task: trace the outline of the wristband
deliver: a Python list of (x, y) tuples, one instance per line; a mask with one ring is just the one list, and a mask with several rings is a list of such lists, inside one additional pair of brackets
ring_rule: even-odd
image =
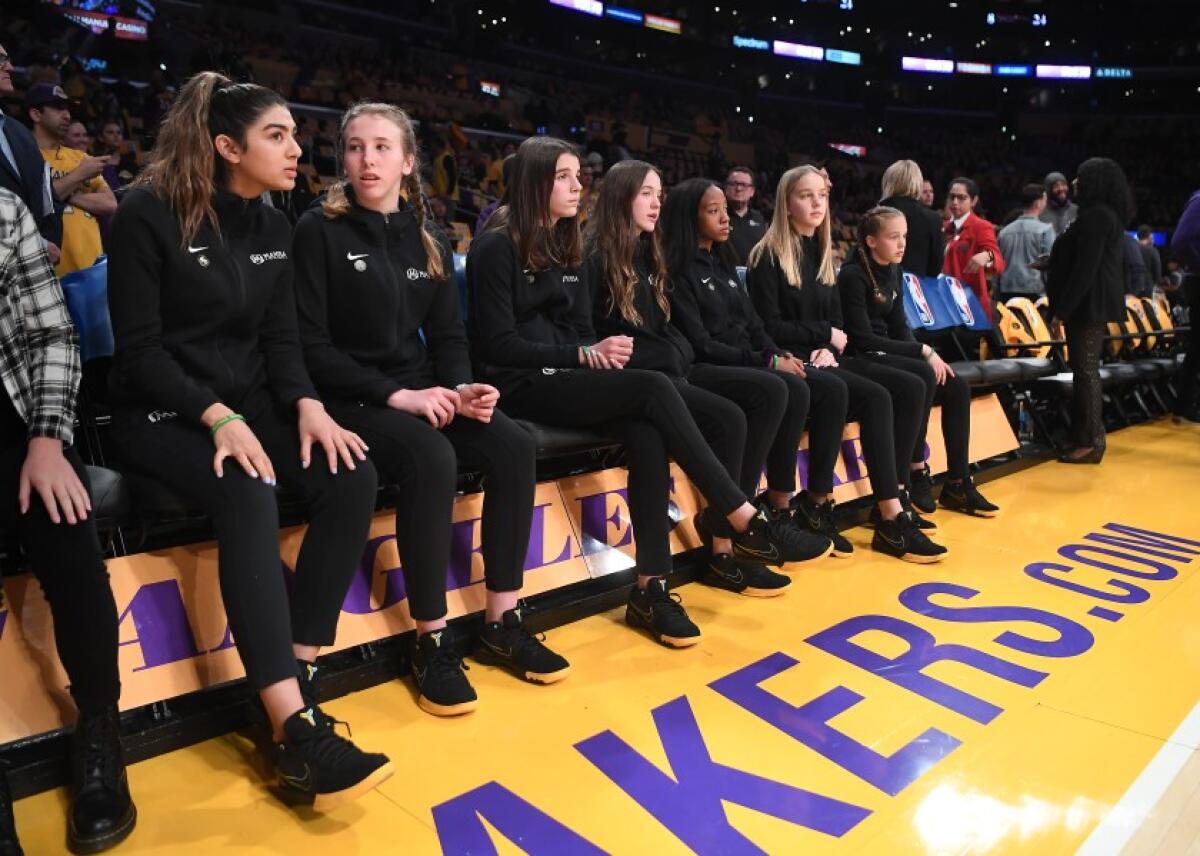
[(219, 429), (231, 422), (236, 421), (240, 421), (245, 422), (245, 417), (237, 413), (233, 413), (220, 418), (210, 429), (210, 437), (214, 438)]
[(771, 360), (771, 366), (772, 370), (777, 370), (778, 364), (778, 354), (773, 354)]

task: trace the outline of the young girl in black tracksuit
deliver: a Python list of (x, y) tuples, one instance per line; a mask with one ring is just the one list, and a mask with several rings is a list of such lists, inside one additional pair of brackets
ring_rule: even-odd
[[(975, 487), (970, 476), (969, 451), (971, 394), (967, 383), (956, 375), (931, 346), (917, 342), (908, 327), (903, 306), (901, 260), (904, 251), (906, 230), (904, 214), (893, 208), (877, 207), (866, 213), (859, 225), (860, 244), (856, 252), (841, 269), (837, 282), (850, 355), (867, 358), (855, 362), (855, 371), (889, 389), (895, 403), (902, 388), (897, 371), (919, 378), (924, 388), (920, 423), (902, 435), (898, 424), (897, 449), (899, 467), (906, 455), (912, 463), (911, 478), (924, 466), (924, 449), (929, 416), (933, 403), (940, 403), (949, 474), (941, 495), (941, 506), (975, 516), (992, 517), (999, 509), (984, 498)], [(932, 498), (923, 504), (914, 492), (913, 501), (919, 510), (932, 510)], [(912, 382), (903, 378), (904, 389)]]
[[(807, 382), (812, 386), (826, 385), (835, 391), (829, 398), (847, 404), (847, 418), (859, 422), (862, 446), (876, 504), (872, 512), (878, 528), (873, 548), (912, 562), (925, 563), (939, 560), (947, 550), (929, 541), (917, 526), (930, 525), (909, 510), (900, 479), (907, 480), (909, 447), (900, 459), (905, 471), (898, 475), (893, 440), (899, 434), (914, 430), (922, 418), (925, 388), (915, 376), (900, 374), (893, 385), (898, 391), (893, 421), (893, 401), (886, 388), (854, 371), (861, 359), (844, 355), (847, 341), (833, 272), (828, 178), (815, 166), (801, 165), (785, 172), (778, 184), (774, 218), (765, 237), (750, 253), (748, 276), (749, 294), (773, 340), (809, 359)], [(808, 488), (793, 502), (796, 522), (818, 531), (832, 527), (832, 472), (809, 472)]]
[(473, 354), (482, 376), (498, 385), (510, 415), (565, 427), (601, 427), (623, 440), (630, 473), (628, 489), (632, 524), (638, 541), (638, 584), (631, 592), (626, 617), (631, 626), (644, 627), (664, 645), (694, 645), (701, 637), (674, 594), (668, 593), (664, 576), (671, 566), (666, 509), (669, 495), (668, 455), (676, 460), (711, 504), (703, 515), (715, 535), (731, 538), (737, 553), (775, 563), (805, 558), (793, 528), (778, 526), (757, 512), (710, 451), (673, 384), (662, 373), (624, 369), (635, 347), (630, 337), (612, 336), (597, 342), (591, 323), (591, 299), (580, 270), (578, 155), (570, 145), (554, 138), (534, 137), (522, 143), (514, 159), (505, 203), (490, 217), (487, 231), (472, 242), (466, 269), (471, 303), (469, 323)]
[[(673, 188), (665, 206), (664, 225), (669, 269), (672, 277), (672, 321), (694, 346), (698, 363), (743, 369), (784, 382), (788, 395), (784, 415), (776, 432), (760, 431), (752, 441), (764, 446), (768, 490), (757, 501), (769, 514), (805, 533), (811, 530), (788, 511), (796, 488), (797, 453), (807, 420), (809, 424), (809, 474), (825, 473), (830, 481), (840, 448), (847, 404), (833, 395), (838, 390), (827, 384), (809, 384), (812, 372), (806, 370), (801, 360), (771, 339), (737, 278), (728, 249), (729, 220), (724, 196), (719, 185), (706, 179), (691, 179)], [(817, 531), (832, 542), (834, 556), (849, 556), (853, 546), (837, 532), (829, 517)]]
[[(585, 271), (592, 297), (596, 336), (628, 335), (635, 342), (627, 368), (660, 371), (672, 380), (692, 416), (726, 470), (747, 496), (755, 493), (769, 438), (775, 434), (786, 406), (787, 390), (781, 380), (758, 370), (694, 364), (691, 344), (670, 322), (670, 309), (666, 293), (668, 280), (657, 228), (662, 188), (660, 173), (645, 162), (629, 160), (618, 163), (607, 173), (594, 213), (589, 220), (585, 250)], [(791, 580), (750, 559), (734, 556), (729, 540), (716, 537), (700, 581), (750, 596), (782, 595)], [(829, 552), (825, 538), (813, 540), (814, 558)]]
[(418, 628), (412, 663), (422, 708), (436, 715), (453, 715), (475, 709), (477, 697), (461, 666), (446, 623), (446, 577), (451, 541), (451, 521), (459, 461), (485, 474), (486, 486), (481, 526), (488, 603), (480, 654), (533, 682), (552, 683), (566, 677), (570, 665), (524, 629), (518, 599), (534, 501), (536, 452), (530, 435), (495, 408), (499, 392), (492, 386), (473, 382), (448, 241), (427, 222), (412, 124), (403, 110), (389, 104), (361, 103), (344, 113), (340, 140), (347, 181), (334, 186), (322, 203), (302, 216), (295, 230), (296, 290), (305, 354), (310, 373), (337, 420), (363, 436), (385, 480), (401, 484), (396, 513), (396, 529), (410, 612)]
[[(333, 731), (333, 721), (312, 701), (311, 682), (319, 647), (334, 643), (341, 606), (364, 545), (374, 507), (377, 477), (359, 437), (337, 425), (326, 413), (305, 369), (297, 329), (290, 257), (291, 233), (286, 216), (260, 203), (264, 191), (291, 189), (300, 151), (286, 102), (273, 91), (208, 72), (194, 76), (182, 89), (163, 122), (151, 163), (115, 214), (109, 246), (109, 296), (116, 346), (110, 389), (115, 405), (113, 438), (127, 463), (160, 480), (211, 516), (219, 548), (220, 587), (230, 626), (251, 687), (256, 690), (273, 730), (281, 796), (329, 809), (372, 789), (393, 772), (385, 756), (365, 753)], [(310, 523), (297, 561), (290, 607), (280, 564), (276, 480), (307, 498)]]

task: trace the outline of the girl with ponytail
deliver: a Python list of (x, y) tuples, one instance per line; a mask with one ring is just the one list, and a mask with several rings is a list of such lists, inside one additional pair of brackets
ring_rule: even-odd
[[(999, 508), (986, 500), (975, 487), (970, 476), (969, 449), (971, 396), (969, 387), (930, 345), (917, 342), (908, 326), (903, 305), (903, 276), (900, 265), (905, 252), (907, 229), (905, 216), (897, 209), (881, 206), (868, 210), (859, 224), (859, 247), (839, 272), (837, 284), (847, 339), (847, 353), (855, 358), (851, 369), (886, 388), (892, 396), (895, 413), (916, 412), (915, 420), (896, 420), (896, 460), (900, 485), (911, 485), (911, 507), (929, 515), (935, 508), (925, 456), (927, 424), (933, 403), (940, 403), (948, 467), (947, 480), (939, 499), (943, 507), (980, 517), (994, 517)], [(910, 511), (910, 520), (928, 532), (937, 529), (932, 522)]]
[(396, 531), (410, 611), (418, 629), (411, 661), (422, 710), (444, 717), (474, 710), (477, 696), (466, 676), (446, 621), (446, 574), (451, 548), (451, 523), (459, 463), (486, 475), (481, 537), (487, 595), (485, 624), (478, 651), (479, 658), (502, 665), (523, 679), (549, 685), (567, 676), (570, 665), (525, 628), (519, 599), (535, 492), (535, 447), (531, 436), (497, 409), (497, 388), (473, 380), (448, 242), (427, 220), (413, 125), (404, 111), (390, 104), (365, 102), (352, 106), (342, 117), (339, 145), (345, 178), (332, 187), (322, 202), (300, 218), (293, 237), (302, 341), (310, 373), (336, 418), (359, 433), (371, 446), (371, 457), (387, 481), (402, 484), (396, 508)]
[[(637, 584), (630, 593), (625, 620), (633, 627), (645, 629), (660, 643), (675, 648), (698, 644), (702, 634), (665, 582), (672, 565), (669, 543), (669, 456), (675, 459), (710, 504), (702, 515), (710, 532), (731, 540), (736, 552), (774, 564), (807, 558), (792, 529), (781, 529), (759, 514), (707, 445), (674, 384), (663, 373), (627, 367), (640, 345), (629, 334), (615, 333), (598, 340), (592, 321), (593, 303), (586, 272), (581, 270), (579, 154), (570, 144), (552, 137), (532, 137), (521, 144), (515, 156), (504, 204), (491, 216), (485, 233), (473, 240), (467, 261), (472, 351), (481, 376), (496, 383), (511, 416), (568, 428), (597, 428), (622, 439), (628, 461), (630, 518), (637, 542)], [(648, 302), (631, 291), (629, 302), (618, 296), (616, 304), (649, 317), (652, 303), (662, 312), (657, 296)], [(623, 255), (615, 260), (618, 271), (634, 261)], [(641, 242), (630, 226), (627, 247)]]
[[(365, 753), (333, 731), (333, 721), (313, 700), (318, 649), (334, 643), (339, 612), (368, 533), (378, 481), (362, 440), (330, 418), (305, 369), (296, 320), (287, 217), (260, 202), (264, 192), (293, 189), (300, 150), (286, 102), (274, 91), (205, 71), (188, 80), (163, 121), (149, 165), (112, 220), (109, 295), (116, 347), (110, 387), (115, 407), (113, 438), (126, 464), (159, 480), (211, 517), (219, 549), (218, 573), (227, 616), (261, 718), (270, 721), (281, 798), (326, 810), (362, 795), (390, 776), (394, 769), (385, 755)], [(276, 483), (306, 498), (310, 523), (296, 564), (291, 604), (280, 569)]]
[[(787, 513), (800, 527), (828, 534), (847, 556), (853, 548), (836, 530), (833, 523), (833, 472), (846, 420), (859, 422), (863, 455), (868, 467), (875, 503), (871, 518), (889, 537), (876, 537), (874, 548), (910, 562), (927, 563), (939, 560), (946, 551), (918, 530), (919, 519), (910, 513), (907, 494), (899, 488), (908, 479), (898, 480), (894, 442), (899, 426), (916, 427), (924, 395), (899, 396), (896, 411), (887, 389), (856, 371), (860, 359), (846, 353), (847, 338), (835, 285), (831, 248), (830, 183), (824, 172), (811, 165), (801, 165), (785, 172), (778, 183), (774, 218), (765, 237), (751, 252), (747, 279), (750, 295), (769, 333), (780, 345), (805, 356), (810, 366), (806, 379), (813, 396), (813, 414), (809, 429), (809, 468), (807, 489), (788, 503), (776, 496), (778, 513)], [(907, 468), (908, 448), (900, 459)]]

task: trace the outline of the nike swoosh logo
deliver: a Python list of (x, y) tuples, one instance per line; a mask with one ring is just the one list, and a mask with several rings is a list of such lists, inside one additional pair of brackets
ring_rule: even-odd
[(347, 260), (354, 261), (359, 259), (368, 257), (370, 254), (352, 254), (348, 252), (346, 256)]
[(630, 604), (630, 608), (642, 618), (647, 621), (653, 621), (653, 610), (644, 610), (635, 605)]
[(716, 575), (734, 584), (740, 584), (744, 582), (744, 576), (740, 569), (734, 574), (722, 573), (720, 569), (716, 566), (711, 566)]
[(512, 657), (512, 649), (504, 649), (492, 644), (486, 640), (480, 639), (484, 646), (494, 653), (501, 656), (508, 657)]
[(774, 560), (780, 557), (779, 551), (777, 547), (773, 545), (770, 550), (765, 552), (756, 550), (743, 546), (739, 547), (740, 551), (754, 557), (769, 560)]
[(311, 788), (312, 782), (311, 770), (307, 764), (305, 764), (303, 777), (297, 777), (288, 775), (281, 772), (278, 776), (282, 782), (295, 788), (306, 791)]
[(705, 277), (701, 279), (702, 283), (707, 284), (711, 281), (711, 277)]
[(903, 538), (896, 542), (881, 531), (879, 533), (884, 540), (892, 546), (901, 550), (905, 549), (905, 546)]
[(198, 247), (193, 247), (189, 245), (187, 248), (190, 253), (195, 253), (203, 251), (208, 249), (208, 246)]

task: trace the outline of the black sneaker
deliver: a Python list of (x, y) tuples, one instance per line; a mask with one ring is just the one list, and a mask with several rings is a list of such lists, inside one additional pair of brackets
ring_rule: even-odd
[(909, 492), (913, 506), (920, 512), (926, 514), (932, 514), (936, 509), (932, 491), (931, 471), (927, 464), (916, 470), (910, 470), (909, 479)]
[[(902, 510), (909, 514), (913, 524), (927, 536), (934, 534), (938, 531), (938, 525), (932, 520), (924, 517), (915, 510), (908, 493), (905, 489), (901, 488), (899, 498)], [(867, 523), (868, 528), (877, 528), (882, 519), (882, 515), (877, 504), (871, 507)]]
[(24, 856), (17, 836), (13, 811), (13, 802), (8, 785), (4, 767), (0, 766), (0, 856)]
[(567, 660), (544, 645), (544, 635), (533, 635), (523, 626), (522, 605), (503, 613), (501, 622), (486, 622), (479, 640), (479, 645), (474, 655), (477, 660), (486, 664), (502, 666), (525, 680), (541, 684), (550, 684), (560, 681), (570, 674), (570, 666)]
[(72, 737), (71, 758), (72, 796), (68, 814), (68, 848), (74, 853), (95, 853), (115, 846), (128, 837), (136, 824), (137, 812), (130, 795), (120, 739), (118, 710), (115, 704), (101, 712), (81, 715)]
[[(831, 541), (824, 536), (798, 530), (789, 512), (775, 512), (768, 508), (759, 507), (745, 532), (732, 534), (731, 539), (735, 556), (770, 565), (813, 562), (829, 555), (833, 548)], [(711, 544), (711, 534), (705, 521), (704, 511), (694, 520), (697, 531), (706, 545)]]
[(983, 497), (975, 487), (971, 478), (967, 477), (961, 482), (957, 484), (947, 481), (943, 487), (940, 499), (941, 505), (945, 508), (973, 516), (989, 518), (994, 517), (998, 514), (999, 507), (991, 503)]
[(379, 785), (394, 773), (394, 766), (384, 754), (363, 752), (349, 740), (334, 733), (335, 720), (327, 715), (316, 705), (312, 705), (290, 716), (284, 723), (285, 741), (276, 745), (275, 762), (278, 775), (278, 795), (284, 802), (294, 805), (311, 805), (315, 811), (328, 811), (356, 799)]
[(914, 525), (911, 515), (907, 512), (902, 512), (892, 521), (881, 520), (877, 527), (872, 542), (872, 549), (912, 563), (926, 564), (939, 561), (949, 553), (948, 549), (933, 542)]
[(626, 612), (626, 622), (633, 627), (646, 629), (658, 641), (667, 647), (678, 648), (688, 647), (699, 643), (702, 638), (701, 630), (689, 619), (678, 595), (667, 590), (666, 580), (662, 578), (652, 578), (643, 591), (635, 585), (631, 591)]
[(428, 632), (420, 636), (412, 647), (412, 672), (420, 693), (418, 703), (423, 710), (436, 716), (455, 716), (473, 711), (477, 706), (477, 695), (464, 673), (466, 668), (454, 645), (452, 632), (448, 626), (437, 631)]
[(804, 530), (821, 535), (829, 539), (833, 545), (832, 556), (844, 559), (853, 555), (854, 549), (853, 544), (839, 532), (833, 520), (834, 501), (831, 499), (819, 504), (810, 498), (808, 492), (804, 491), (792, 499), (790, 506), (793, 520), (796, 525)]
[(705, 561), (705, 567), (697, 581), (707, 585), (752, 597), (775, 597), (783, 594), (791, 584), (791, 578), (772, 571), (762, 564), (746, 560), (739, 560), (728, 554), (710, 554)]

